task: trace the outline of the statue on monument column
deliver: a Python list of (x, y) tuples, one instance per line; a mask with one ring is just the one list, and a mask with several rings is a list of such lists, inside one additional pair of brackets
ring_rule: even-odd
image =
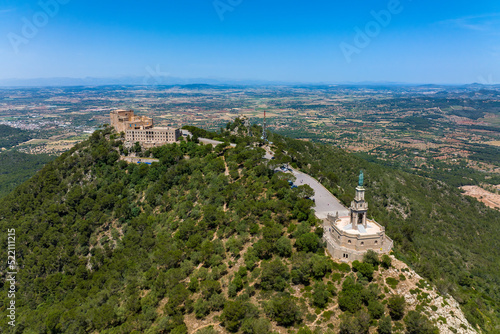
[(359, 176), (359, 180), (358, 185), (359, 187), (363, 187), (364, 177), (363, 171), (361, 169)]

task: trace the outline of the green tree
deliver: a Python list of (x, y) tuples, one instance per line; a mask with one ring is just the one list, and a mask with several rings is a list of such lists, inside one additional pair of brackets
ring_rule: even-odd
[(301, 185), (297, 187), (298, 192), (298, 196), (304, 198), (309, 198), (313, 196), (314, 196), (314, 191), (309, 185), (305, 184), (306, 185)]
[(373, 267), (377, 267), (380, 263), (379, 257), (377, 253), (376, 252), (372, 250), (368, 250), (363, 256), (363, 262), (371, 264)]
[(390, 315), (393, 320), (399, 320), (403, 318), (406, 304), (404, 296), (394, 295), (389, 298), (388, 299), (387, 305), (389, 309)]
[(381, 263), (384, 268), (387, 269), (391, 267), (392, 261), (390, 257), (386, 254), (385, 253), (382, 257), (382, 259)]
[(339, 334), (365, 334), (369, 333), (370, 319), (369, 315), (365, 311), (361, 311), (354, 315), (349, 314), (345, 314), (340, 324), (340, 329)]
[(222, 291), (221, 287), (220, 282), (213, 280), (208, 280), (201, 282), (200, 287), (201, 285), (201, 290), (203, 298), (209, 299), (212, 295), (216, 293), (220, 293)]
[(305, 327), (301, 327), (297, 332), (297, 334), (313, 334), (313, 331), (306, 326)]
[(413, 310), (408, 312), (408, 313), (404, 320), (406, 327), (406, 334), (439, 334), (438, 328), (431, 323), (428, 319), (418, 312)]
[(259, 319), (252, 318), (248, 318), (243, 321), (243, 323), (241, 327), (241, 331), (245, 334), (266, 334), (271, 333), (271, 324), (269, 320), (265, 318), (257, 318)]
[(325, 277), (325, 275), (329, 272), (331, 272), (333, 265), (333, 261), (328, 257), (316, 254), (315, 254), (310, 258), (311, 272), (312, 276), (316, 278), (317, 279)]
[(228, 301), (225, 305), (221, 317), (223, 325), (231, 332), (237, 332), (241, 326), (245, 319), (254, 319), (258, 318), (258, 309), (253, 305), (247, 302), (239, 301)]
[(139, 153), (142, 151), (142, 148), (139, 142), (135, 142), (133, 149), (134, 152)]
[(215, 334), (219, 333), (212, 327), (214, 326), (207, 326), (209, 327), (205, 327), (196, 331), (195, 334)]
[(363, 288), (362, 284), (356, 283), (352, 277), (347, 277), (342, 286), (342, 289), (339, 294), (338, 301), (339, 306), (342, 311), (347, 311), (351, 313), (355, 313), (361, 309), (362, 303), (362, 293)]
[(340, 324), (340, 329), (339, 333), (342, 334), (359, 334), (357, 323), (354, 317), (346, 315), (342, 320)]
[(384, 316), (386, 317), (382, 317), (379, 321), (377, 331), (378, 334), (392, 334), (392, 325), (391, 318), (388, 316)]
[(295, 245), (299, 251), (310, 252), (316, 252), (321, 245), (321, 241), (320, 238), (314, 233), (310, 232), (302, 235), (298, 238)]
[(277, 258), (271, 262), (263, 264), (260, 285), (264, 290), (268, 290), (283, 291), (287, 285), (290, 275), (287, 267), (283, 264), (281, 260)]
[(213, 294), (208, 301), (210, 309), (213, 311), (218, 311), (222, 309), (223, 308), (226, 301), (226, 300), (223, 294), (222, 293), (220, 294)]
[(373, 319), (379, 319), (384, 315), (385, 311), (384, 305), (377, 300), (370, 300), (368, 303), (368, 311), (370, 315)]
[(204, 318), (210, 311), (210, 306), (208, 302), (204, 299), (202, 298), (198, 298), (194, 304), (194, 311), (197, 318)]
[(373, 278), (374, 268), (372, 264), (368, 263), (362, 263), (356, 260), (357, 261), (353, 261), (352, 266), (353, 270), (358, 272), (361, 276), (366, 277), (370, 282)]
[(275, 246), (278, 254), (282, 257), (290, 257), (292, 253), (292, 246), (289, 238), (282, 236), (277, 241)]
[(243, 281), (240, 275), (237, 272), (234, 278), (229, 285), (228, 289), (228, 293), (229, 297), (235, 297), (239, 291), (243, 288)]
[(319, 307), (319, 308), (323, 308), (328, 304), (329, 298), (329, 293), (327, 289), (325, 284), (321, 282), (317, 282), (314, 286), (313, 291), (312, 298), (313, 296), (313, 305)]
[(265, 306), (266, 313), (271, 319), (276, 320), (279, 325), (284, 326), (290, 326), (301, 321), (302, 317), (302, 313), (297, 305), (296, 299), (288, 294), (281, 294), (273, 297)]

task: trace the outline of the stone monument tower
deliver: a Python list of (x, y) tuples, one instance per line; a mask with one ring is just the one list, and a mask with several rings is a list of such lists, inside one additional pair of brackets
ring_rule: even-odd
[(351, 203), (349, 210), (351, 214), (343, 216), (329, 214), (324, 221), (324, 225), (325, 232), (322, 238), (326, 241), (328, 251), (334, 257), (346, 261), (362, 260), (364, 253), (370, 249), (380, 254), (388, 253), (392, 249), (393, 241), (385, 235), (385, 228), (372, 219), (367, 218), (368, 203), (364, 200), (365, 190), (363, 186), (364, 176), (361, 170), (354, 199)]
[(350, 211), (350, 220), (351, 226), (353, 230), (359, 230), (358, 226), (361, 225), (366, 229), (367, 227), (367, 222), (366, 215), (368, 207), (368, 203), (364, 199), (365, 190), (363, 186), (364, 176), (361, 170), (359, 177), (358, 185), (356, 188), (356, 192), (354, 200), (351, 202)]

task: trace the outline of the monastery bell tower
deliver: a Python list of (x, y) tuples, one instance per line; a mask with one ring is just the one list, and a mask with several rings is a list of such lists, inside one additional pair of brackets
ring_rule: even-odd
[(356, 188), (356, 192), (354, 200), (351, 202), (350, 211), (350, 219), (351, 225), (353, 230), (358, 230), (358, 226), (361, 225), (366, 229), (367, 225), (367, 220), (366, 215), (368, 207), (368, 203), (364, 199), (365, 190), (363, 186), (363, 182), (364, 178), (363, 171), (361, 171), (359, 176), (359, 180), (358, 185)]

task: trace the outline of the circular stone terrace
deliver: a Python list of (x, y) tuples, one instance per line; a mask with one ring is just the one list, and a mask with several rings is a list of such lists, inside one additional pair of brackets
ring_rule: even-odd
[(338, 229), (346, 232), (350, 234), (367, 235), (377, 234), (384, 231), (383, 227), (374, 221), (369, 219), (366, 220), (367, 224), (366, 228), (361, 224), (357, 225), (357, 230), (353, 229), (352, 225), (350, 221), (350, 216), (343, 216), (338, 218), (334, 224), (335, 224)]
[(369, 219), (365, 220), (367, 224), (366, 229), (362, 224), (358, 224), (357, 230), (352, 228), (350, 216), (338, 216), (328, 215), (324, 222), (324, 230), (325, 228), (324, 239), (327, 244), (327, 248), (329, 252), (333, 257), (338, 258), (344, 261), (362, 260), (363, 254), (368, 250), (372, 250), (380, 254), (387, 253), (392, 249), (393, 241), (385, 235), (385, 228), (373, 220)]

